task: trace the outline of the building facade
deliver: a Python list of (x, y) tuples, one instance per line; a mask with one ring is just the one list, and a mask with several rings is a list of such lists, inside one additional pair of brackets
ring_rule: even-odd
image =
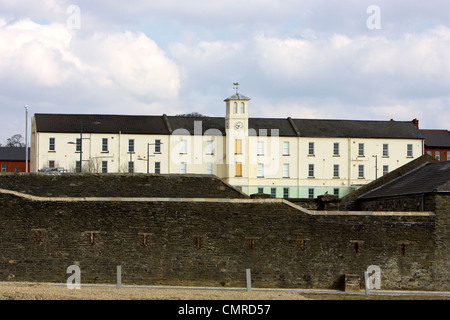
[(31, 171), (37, 171), (57, 168), (61, 171), (107, 173), (120, 172), (178, 174), (213, 174), (247, 194), (266, 193), (278, 198), (313, 198), (326, 193), (342, 197), (357, 188), (421, 156), (424, 151), (423, 137), (411, 121), (370, 121), (263, 118), (249, 118), (250, 98), (237, 93), (225, 100), (225, 117), (95, 115), (55, 114), (35, 114), (32, 120)]
[[(26, 159), (27, 157), (25, 151), (26, 147), (0, 147), (0, 172), (27, 172), (26, 165)], [(30, 162), (28, 159), (28, 172), (30, 168)], [(28, 152), (30, 151), (28, 147)], [(29, 160), (29, 155), (28, 158)]]

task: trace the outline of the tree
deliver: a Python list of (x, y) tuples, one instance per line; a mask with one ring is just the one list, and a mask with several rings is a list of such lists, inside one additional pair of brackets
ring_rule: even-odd
[(6, 140), (6, 147), (25, 147), (24, 139), (22, 135), (20, 134), (16, 134)]
[(191, 112), (193, 113), (183, 114), (178, 114), (175, 116), (180, 117), (208, 117), (208, 116), (201, 114), (197, 112)]

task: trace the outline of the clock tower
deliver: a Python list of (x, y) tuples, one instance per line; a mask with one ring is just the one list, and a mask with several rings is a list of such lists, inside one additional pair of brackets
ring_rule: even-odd
[(225, 128), (226, 132), (226, 181), (235, 186), (247, 185), (248, 181), (248, 106), (249, 98), (239, 93), (237, 89), (238, 84), (234, 82), (236, 93), (224, 100), (226, 104)]

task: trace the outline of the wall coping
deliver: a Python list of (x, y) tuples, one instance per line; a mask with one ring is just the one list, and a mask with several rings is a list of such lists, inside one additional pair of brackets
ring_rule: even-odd
[(144, 198), (146, 197), (48, 197), (36, 196), (16, 191), (0, 188), (0, 194), (7, 194), (33, 201), (48, 202), (187, 202), (210, 203), (248, 203), (252, 204), (259, 203), (278, 203), (287, 205), (303, 213), (310, 215), (347, 216), (431, 216), (435, 216), (434, 212), (403, 212), (381, 211), (327, 211), (309, 210), (284, 199), (275, 198), (263, 199), (253, 199), (249, 198), (243, 199), (219, 198), (184, 198), (162, 197)]

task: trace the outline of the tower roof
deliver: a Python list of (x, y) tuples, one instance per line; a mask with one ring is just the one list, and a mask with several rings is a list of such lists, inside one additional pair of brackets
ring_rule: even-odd
[(234, 94), (223, 101), (234, 100), (250, 100), (250, 98), (246, 96), (239, 93), (236, 93)]

